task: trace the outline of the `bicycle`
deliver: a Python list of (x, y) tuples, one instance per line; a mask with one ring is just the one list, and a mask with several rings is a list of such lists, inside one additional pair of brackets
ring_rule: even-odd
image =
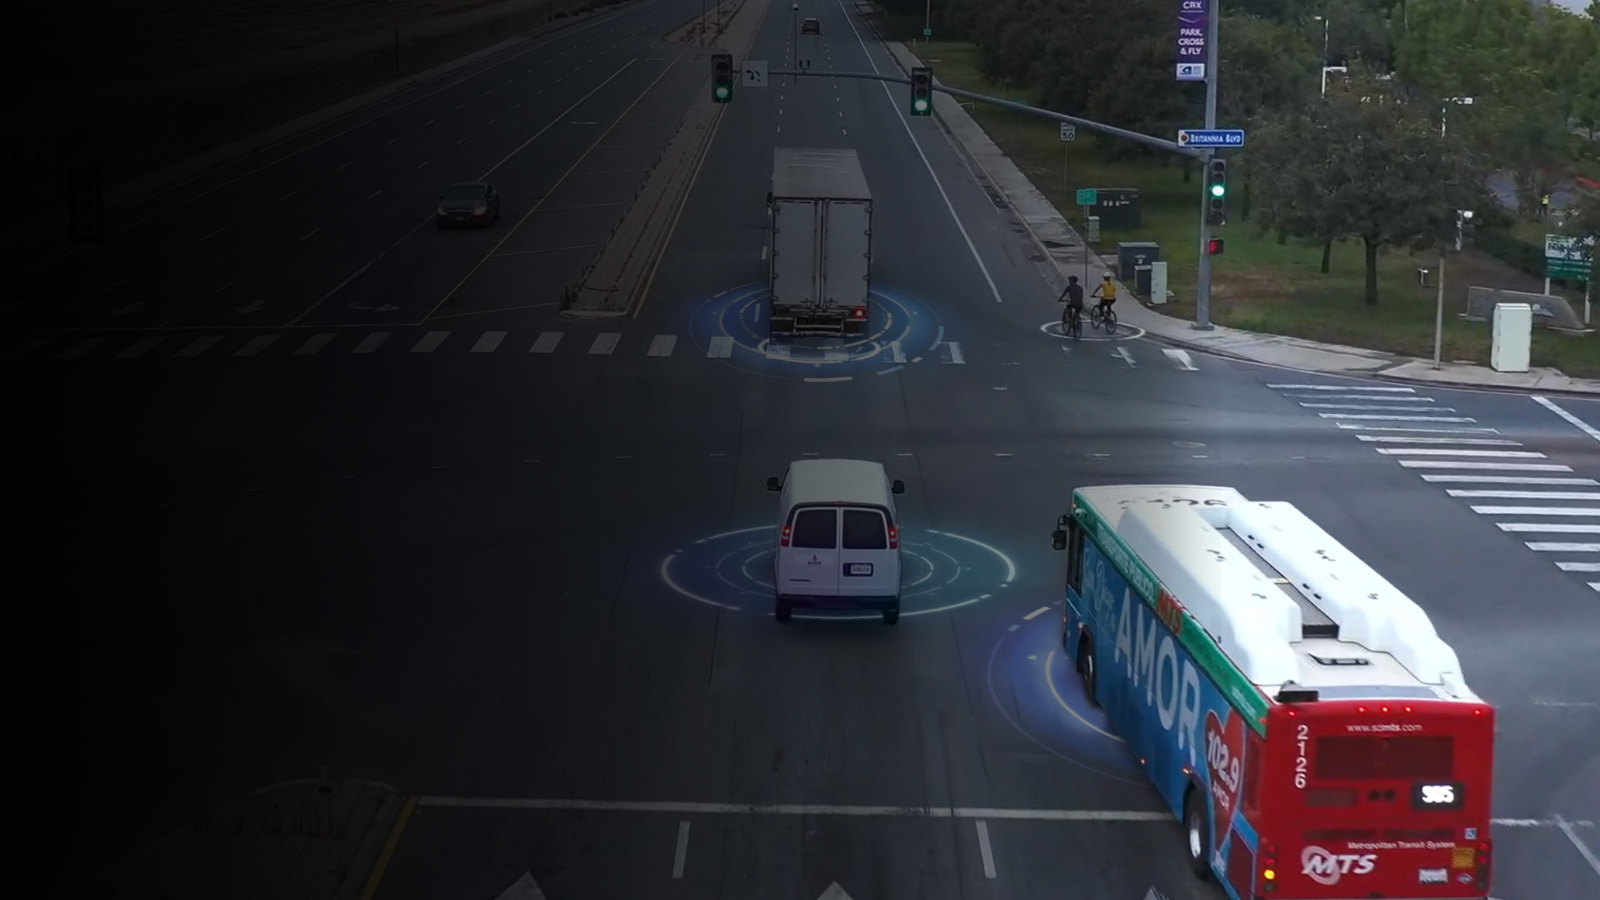
[(1069, 309), (1064, 324), (1064, 329), (1067, 335), (1074, 340), (1080, 339), (1082, 335), (1082, 323), (1081, 310), (1077, 309)]
[(1114, 309), (1105, 307), (1097, 303), (1091, 310), (1090, 319), (1091, 327), (1097, 329), (1103, 328), (1108, 335), (1116, 334), (1117, 320)]

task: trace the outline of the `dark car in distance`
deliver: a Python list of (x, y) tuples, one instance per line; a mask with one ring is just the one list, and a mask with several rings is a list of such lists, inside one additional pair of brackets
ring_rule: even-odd
[(474, 225), (486, 227), (500, 216), (500, 200), (494, 187), (488, 182), (460, 182), (452, 185), (440, 196), (436, 216), (437, 226), (442, 229), (459, 225)]
[(801, 25), (801, 34), (805, 34), (820, 35), (820, 24), (818, 18), (805, 18)]

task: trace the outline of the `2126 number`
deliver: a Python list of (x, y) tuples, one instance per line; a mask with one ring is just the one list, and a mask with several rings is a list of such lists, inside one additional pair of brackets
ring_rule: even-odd
[(1307, 773), (1308, 769), (1307, 752), (1309, 729), (1307, 725), (1302, 723), (1297, 726), (1297, 753), (1294, 774), (1294, 786), (1298, 789), (1305, 789), (1307, 782)]

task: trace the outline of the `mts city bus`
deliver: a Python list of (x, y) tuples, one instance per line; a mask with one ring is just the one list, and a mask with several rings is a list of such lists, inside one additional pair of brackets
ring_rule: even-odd
[(1490, 878), (1490, 795), (1494, 710), (1467, 689), (1455, 651), (1442, 641), (1423, 610), (1289, 503), (1251, 501), (1227, 486), (1147, 485), (1080, 487), (1054, 535), (1055, 547), (1069, 552), (1062, 641), (1093, 702), (1101, 706), (1184, 829), (1191, 866), (1198, 878), (1216, 877), (1232, 900), (1283, 898), (1405, 898), (1411, 900), (1487, 898)]

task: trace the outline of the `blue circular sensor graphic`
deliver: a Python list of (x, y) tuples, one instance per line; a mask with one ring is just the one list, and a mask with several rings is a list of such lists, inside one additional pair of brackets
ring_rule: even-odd
[(689, 334), (707, 355), (748, 371), (778, 377), (802, 377), (812, 381), (848, 381), (860, 375), (889, 374), (930, 358), (943, 337), (943, 328), (936, 315), (921, 302), (900, 293), (879, 288), (872, 289), (867, 326), (863, 334), (844, 337), (797, 337), (774, 340), (769, 335), (769, 290), (765, 284), (753, 284), (723, 292), (703, 302), (694, 314)]

